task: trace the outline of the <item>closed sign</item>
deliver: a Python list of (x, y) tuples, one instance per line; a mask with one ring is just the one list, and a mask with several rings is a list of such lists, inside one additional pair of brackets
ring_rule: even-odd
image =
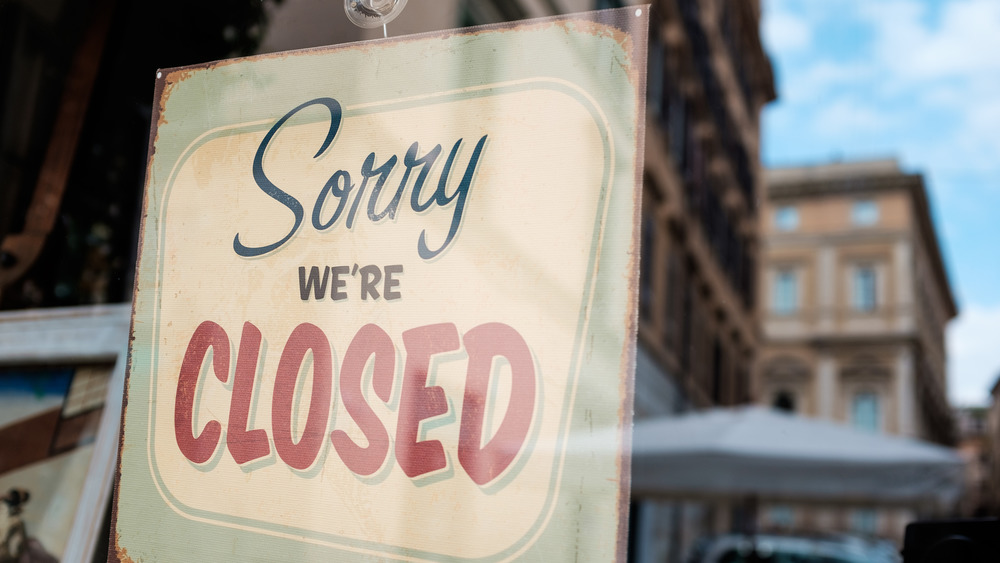
[(628, 444), (636, 315), (637, 238), (645, 60), (645, 15), (630, 9), (239, 59), (160, 72), (147, 178), (112, 550), (122, 560), (503, 560), (521, 558), (610, 560), (622, 553), (628, 502)]

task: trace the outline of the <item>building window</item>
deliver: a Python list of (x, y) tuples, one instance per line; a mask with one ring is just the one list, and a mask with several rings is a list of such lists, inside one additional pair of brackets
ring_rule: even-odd
[(776, 229), (785, 232), (797, 230), (799, 223), (799, 218), (797, 208), (790, 206), (783, 206), (776, 209), (774, 217), (774, 224)]
[(781, 390), (775, 394), (772, 405), (774, 409), (790, 413), (796, 413), (796, 403), (795, 396), (792, 392), (785, 390)]
[(851, 525), (852, 531), (859, 534), (872, 536), (876, 534), (878, 517), (877, 512), (873, 509), (854, 509), (851, 515)]
[(768, 518), (772, 526), (778, 528), (787, 530), (793, 527), (795, 519), (793, 509), (787, 505), (773, 505), (768, 511)]
[(712, 373), (711, 371), (712, 381), (711, 396), (714, 404), (720, 405), (724, 403), (724, 388), (723, 390), (725, 363), (724, 352), (717, 336), (713, 341), (712, 352)]
[(682, 273), (677, 251), (670, 251), (667, 257), (667, 269), (666, 273), (667, 283), (663, 324), (665, 328), (664, 333), (664, 344), (672, 351), (676, 351), (679, 320), (678, 318), (679, 302), (681, 298)]
[(870, 392), (861, 392), (854, 395), (851, 405), (851, 422), (854, 427), (861, 430), (872, 432), (877, 432), (881, 430), (879, 397), (876, 393)]
[(852, 287), (853, 298), (852, 303), (855, 310), (865, 312), (869, 312), (874, 311), (877, 307), (877, 274), (874, 266), (868, 265), (856, 266), (853, 273)]
[(772, 306), (774, 313), (787, 314), (794, 313), (798, 308), (798, 280), (795, 270), (790, 268), (784, 268), (776, 271), (773, 285)]
[(652, 262), (654, 254), (653, 250), (656, 234), (656, 224), (654, 219), (647, 215), (642, 219), (640, 250), (640, 283), (639, 308), (640, 318), (644, 320), (650, 320), (653, 297)]
[(670, 83), (669, 90), (668, 119), (666, 128), (669, 141), (670, 155), (677, 170), (682, 170), (685, 165), (685, 155), (688, 144), (688, 134), (690, 130), (690, 123), (692, 118), (689, 114), (689, 110), (685, 98), (678, 92), (676, 84)]
[(694, 341), (693, 335), (694, 327), (693, 311), (694, 307), (693, 300), (694, 300), (693, 291), (694, 281), (693, 276), (686, 275), (685, 282), (682, 287), (683, 295), (682, 299), (681, 330), (680, 359), (683, 370), (688, 371), (691, 367), (692, 348)]
[(879, 209), (875, 201), (871, 200), (859, 200), (854, 202), (851, 212), (851, 217), (852, 223), (856, 226), (871, 226), (877, 224), (879, 217)]

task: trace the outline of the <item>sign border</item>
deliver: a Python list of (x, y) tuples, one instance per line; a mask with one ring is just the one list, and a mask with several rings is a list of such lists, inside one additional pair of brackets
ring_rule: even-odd
[[(621, 181), (628, 173), (624, 170), (614, 174), (615, 147), (629, 148), (614, 137), (617, 132), (608, 126), (608, 120), (601, 107), (586, 91), (572, 82), (552, 77), (540, 77), (494, 83), (417, 96), (344, 106), (347, 113), (385, 105), (415, 103), (420, 99), (441, 97), (463, 91), (490, 91), (515, 83), (545, 83), (558, 84), (581, 96), (589, 105), (578, 99), (592, 114), (599, 113), (604, 121), (595, 120), (601, 129), (606, 153), (610, 151), (611, 156), (604, 172), (599, 207), (587, 270), (593, 274), (587, 281), (573, 348), (571, 383), (567, 390), (570, 396), (560, 417), (560, 451), (551, 479), (562, 473), (566, 462), (566, 440), (574, 426), (573, 413), (583, 366), (581, 358), (588, 348), (585, 339), (605, 335), (604, 330), (590, 326), (595, 294), (602, 285), (610, 296), (601, 295), (601, 300), (610, 303), (597, 305), (604, 314), (620, 310), (624, 297), (624, 331), (619, 327), (614, 339), (617, 343), (624, 335), (618, 373), (622, 376), (618, 383), (621, 399), (618, 411), (619, 438), (623, 451), (615, 463), (618, 468), (618, 497), (616, 503), (618, 530), (614, 550), (619, 560), (624, 560), (627, 548), (630, 459), (632, 404), (634, 390), (635, 338), (637, 333), (636, 282), (638, 275), (639, 219), (641, 200), (639, 193), (642, 182), (645, 119), (644, 110), (646, 39), (649, 5), (645, 5), (502, 24), (423, 34), (305, 50), (331, 52), (343, 49), (357, 48), (366, 44), (385, 46), (422, 37), (446, 38), (478, 35), (485, 32), (505, 31), (514, 28), (539, 31), (555, 25), (592, 24), (630, 33), (627, 42), (621, 41), (623, 52), (633, 63), (624, 70), (629, 86), (636, 94), (624, 104), (625, 109), (618, 111), (635, 120), (631, 123), (631, 133), (634, 137), (634, 154), (617, 157), (633, 167), (633, 181), (630, 186)], [(617, 244), (627, 244), (628, 254), (621, 265), (625, 266), (622, 279), (615, 278), (624, 288), (596, 274), (606, 266), (601, 253), (606, 242), (605, 233), (606, 219), (611, 208), (610, 195), (615, 183), (622, 184), (621, 188), (632, 190), (631, 203), (632, 228), (627, 237), (621, 237), (626, 233), (616, 233)], [(357, 549), (342, 543), (320, 543), (331, 548), (405, 559), (420, 559), (443, 556), (450, 559), (477, 561), (516, 557), (532, 547), (545, 530), (540, 516), (533, 528), (538, 528), (530, 538), (495, 554), (479, 558), (463, 558), (380, 544), (375, 545), (388, 547), (394, 551)], [(175, 72), (189, 73), (195, 70), (222, 67), (246, 60), (259, 61), (284, 56), (288, 53), (277, 53), (241, 59), (164, 70), (156, 82), (153, 121), (149, 141), (146, 183), (148, 187), (156, 173), (153, 166), (154, 142), (158, 135), (158, 126), (163, 124), (160, 105), (167, 85), (166, 77)], [(145, 210), (140, 233), (140, 246), (148, 253), (156, 251), (161, 241), (148, 241), (144, 235), (158, 231), (146, 222), (160, 223), (162, 217), (149, 214), (151, 204), (158, 207), (165, 203), (172, 179), (168, 179), (162, 203), (151, 202), (148, 189), (144, 194), (143, 206)], [(250, 119), (244, 123), (215, 127), (194, 137), (182, 151), (181, 155), (189, 155), (194, 145), (208, 140), (210, 136), (226, 134), (227, 130), (266, 127), (273, 119)], [(123, 547), (118, 545), (117, 522), (120, 497), (121, 456), (119, 462), (112, 516), (112, 548), (109, 553), (109, 561), (129, 558)], [(544, 521), (551, 519), (559, 491), (550, 491), (552, 502), (546, 501)], [(138, 307), (140, 301), (149, 302), (149, 297), (139, 296), (139, 278), (137, 274), (133, 304)], [(150, 357), (146, 363), (155, 362), (156, 352), (148, 349), (143, 354)], [(616, 214), (624, 218), (628, 212), (617, 202)], [(123, 398), (122, 422), (125, 423), (128, 395)], [(171, 177), (175, 174), (184, 156), (174, 160)], [(151, 471), (155, 474), (152, 452), (147, 450)], [(304, 539), (301, 535), (285, 534), (289, 538), (299, 541)], [(133, 330), (140, 321), (133, 310)], [(120, 456), (125, 447), (124, 434), (119, 445)], [(170, 508), (182, 516), (189, 517), (168, 502)], [(130, 356), (129, 381), (135, 358)], [(585, 27), (577, 33), (597, 32)], [(137, 272), (142, 270), (141, 257), (137, 262)], [(159, 314), (146, 311), (143, 318)], [(224, 525), (213, 519), (212, 525)], [(148, 288), (156, 294), (158, 287)], [(155, 404), (148, 413), (153, 416)], [(152, 301), (159, 303), (157, 294)]]

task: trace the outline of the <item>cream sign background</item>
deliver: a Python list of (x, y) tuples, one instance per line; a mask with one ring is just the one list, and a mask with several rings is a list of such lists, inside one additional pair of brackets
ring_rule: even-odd
[(376, 556), (404, 559), (499, 560), (527, 556), (561, 559), (571, 547), (601, 561), (620, 555), (623, 511), (627, 506), (627, 453), (634, 315), (637, 148), (644, 37), (624, 30), (645, 23), (633, 8), (469, 33), (388, 41), (164, 71), (158, 83), (159, 113), (147, 183), (146, 212), (134, 310), (134, 334), (116, 510), (117, 553), (121, 559), (318, 559)]

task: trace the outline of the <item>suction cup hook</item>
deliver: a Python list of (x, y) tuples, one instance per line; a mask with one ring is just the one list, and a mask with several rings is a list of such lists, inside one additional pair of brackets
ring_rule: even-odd
[(383, 27), (396, 18), (406, 5), (407, 0), (344, 0), (346, 13), (350, 21), (359, 27), (370, 28)]

